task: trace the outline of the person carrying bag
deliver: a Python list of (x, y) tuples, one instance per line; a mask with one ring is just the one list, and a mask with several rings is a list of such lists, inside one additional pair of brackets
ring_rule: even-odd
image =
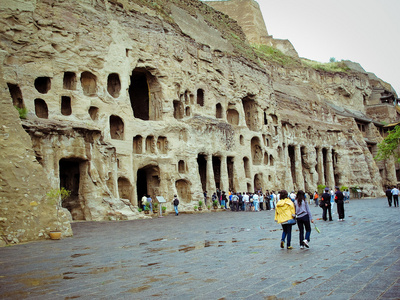
[(287, 242), (287, 249), (294, 249), (291, 245), (291, 236), (292, 226), (296, 223), (295, 216), (295, 208), (293, 202), (288, 198), (288, 194), (286, 190), (282, 190), (278, 193), (280, 194), (280, 199), (276, 205), (275, 214), (275, 221), (280, 224), (281, 224), (283, 231), (281, 240), (280, 245), (281, 249), (285, 247), (285, 238)]

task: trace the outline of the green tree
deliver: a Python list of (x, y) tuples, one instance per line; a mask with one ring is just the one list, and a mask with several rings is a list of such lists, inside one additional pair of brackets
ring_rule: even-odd
[(330, 57), (329, 61), (332, 63), (336, 62), (336, 58), (334, 57)]
[(378, 144), (378, 152), (374, 159), (378, 161), (384, 160), (388, 158), (393, 155), (398, 162), (400, 162), (400, 157), (398, 149), (399, 144), (400, 140), (400, 127), (398, 124), (393, 130), (389, 131), (388, 135), (382, 142)]

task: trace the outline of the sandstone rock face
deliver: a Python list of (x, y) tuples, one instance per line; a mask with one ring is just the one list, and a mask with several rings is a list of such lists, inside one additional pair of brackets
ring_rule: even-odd
[[(198, 1), (156, 1), (154, 5), (146, 5), (139, 1), (49, 1), (20, 2), (2, 6), (0, 12), (2, 109), (1, 182), (2, 235), (19, 241), (42, 237), (54, 221), (54, 209), (45, 205), (42, 197), (50, 187), (65, 187), (72, 191), (71, 197), (64, 202), (64, 234), (71, 234), (68, 220), (105, 220), (145, 218), (138, 210), (143, 195), (164, 196), (169, 211), (174, 193), (179, 195), (181, 211), (190, 210), (202, 199), (204, 189), (210, 192), (216, 189), (242, 191), (292, 189), (316, 190), (318, 184), (361, 187), (366, 195), (374, 196), (382, 193), (382, 185), (396, 183), (395, 169), (390, 162), (376, 164), (373, 159), (376, 143), (382, 139), (378, 124), (368, 110), (369, 101), (378, 106), (382, 95), (390, 90), (390, 86), (360, 70), (342, 74), (317, 71), (304, 67), (288, 68), (238, 55), (234, 44), (215, 26), (206, 26), (210, 14), (217, 20), (222, 16)], [(12, 105), (28, 108), (27, 119), (20, 121)], [(392, 112), (393, 121), (397, 120), (397, 114)]]

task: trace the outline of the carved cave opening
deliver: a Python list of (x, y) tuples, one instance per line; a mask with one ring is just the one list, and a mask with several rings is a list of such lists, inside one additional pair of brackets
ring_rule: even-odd
[(127, 200), (131, 201), (132, 190), (132, 186), (130, 181), (126, 178), (122, 177), (119, 177), (118, 180), (118, 187), (119, 197), (125, 199), (129, 199)]
[(186, 169), (185, 162), (184, 160), (179, 160), (178, 165), (178, 172), (182, 174), (186, 173)]
[(217, 156), (212, 156), (212, 163), (214, 176), (214, 180), (216, 188), (221, 188), (221, 158)]
[(247, 178), (251, 178), (250, 165), (249, 159), (248, 157), (244, 157), (243, 160), (244, 165), (245, 177)]
[(240, 145), (244, 145), (244, 139), (243, 135), (240, 135), (239, 140)]
[(146, 153), (153, 154), (155, 153), (155, 140), (154, 136), (149, 136), (147, 137), (146, 138)]
[(109, 120), (110, 126), (110, 131), (111, 139), (122, 140), (124, 139), (124, 123), (122, 119), (118, 116), (114, 115), (111, 115)]
[(178, 180), (175, 182), (175, 186), (177, 191), (177, 195), (179, 200), (184, 203), (188, 203), (192, 201), (191, 189), (190, 187), (191, 185), (189, 181), (181, 179), (182, 180)]
[(159, 187), (160, 185), (160, 171), (158, 165), (148, 165), (139, 169), (137, 172), (137, 181), (136, 183), (137, 199), (140, 206), (141, 204), (140, 202), (143, 195), (149, 195), (153, 200), (157, 199), (155, 197), (160, 195)]
[(34, 85), (37, 91), (42, 94), (47, 94), (48, 92), (51, 88), (51, 81), (50, 77), (39, 77), (35, 79)]
[(42, 99), (38, 98), (34, 100), (35, 109), (35, 113), (38, 118), (41, 118), (48, 119), (48, 108), (46, 102)]
[(70, 191), (71, 191), (71, 195), (66, 199), (62, 202), (62, 207), (66, 208), (70, 211), (73, 220), (85, 220), (85, 216), (80, 197), (81, 181), (81, 173), (83, 169), (85, 161), (77, 158), (73, 158), (69, 159), (60, 159), (59, 164), (60, 188), (63, 187)]
[(251, 141), (251, 150), (253, 165), (259, 165), (262, 163), (263, 157), (263, 152), (261, 147), (259, 138), (257, 137), (253, 137)]
[(248, 97), (246, 97), (242, 100), (243, 110), (244, 108), (245, 118), (246, 124), (249, 129), (253, 131), (257, 131), (259, 126), (258, 125), (258, 114), (256, 102)]
[(324, 169), (323, 176), (325, 185), (327, 185), (328, 181), (327, 182), (328, 177), (327, 179), (328, 173), (327, 175), (328, 169), (328, 165), (327, 161), (328, 151), (326, 148), (323, 148), (322, 150), (323, 168)]
[(95, 96), (97, 92), (97, 77), (93, 74), (90, 72), (86, 71), (81, 73), (81, 79), (80, 77), (81, 84), (83, 91), (84, 95), (89, 96)]
[(201, 182), (202, 190), (205, 191), (207, 190), (207, 163), (206, 156), (202, 154), (198, 154), (197, 160), (199, 173), (200, 178)]
[(188, 118), (191, 114), (191, 109), (188, 105), (185, 109), (185, 113), (187, 117), (188, 115)]
[(204, 90), (202, 89), (198, 89), (197, 92), (197, 104), (201, 106), (204, 106)]
[(161, 88), (158, 82), (157, 78), (144, 68), (137, 68), (133, 70), (130, 78), (131, 82), (129, 88), (129, 94), (131, 105), (135, 118), (146, 120), (156, 120), (160, 119), (160, 115), (162, 110), (161, 97)]
[[(340, 173), (338, 169), (338, 154), (333, 148), (332, 153), (332, 160), (334, 176), (334, 184), (335, 186), (339, 186), (340, 184)], [(375, 144), (374, 146), (376, 146)]]
[(76, 90), (76, 86), (77, 82), (76, 75), (74, 72), (64, 72), (63, 83), (63, 88), (69, 90)]
[(182, 119), (184, 116), (184, 106), (182, 102), (178, 100), (174, 100), (173, 102), (174, 112), (174, 118), (177, 119)]
[(229, 189), (234, 191), (235, 190), (234, 181), (234, 157), (227, 156), (227, 169), (228, 173)]
[(269, 157), (270, 166), (274, 166), (274, 156), (273, 158), (272, 153)]
[(264, 125), (268, 125), (267, 113), (264, 111)]
[(221, 104), (219, 103), (217, 104), (216, 105), (216, 118), (221, 119), (223, 116), (223, 109)]
[(288, 148), (288, 153), (290, 165), (290, 169), (292, 178), (293, 185), (294, 184), (296, 183), (296, 177), (295, 160), (295, 147), (293, 145), (289, 145)]
[(138, 135), (136, 135), (133, 139), (133, 153), (138, 154), (142, 154), (143, 148), (142, 143), (143, 145), (143, 140), (142, 136)]
[(261, 174), (256, 174), (254, 177), (254, 191), (262, 190), (263, 180), (263, 175)]
[(19, 86), (16, 84), (7, 83), (8, 88), (13, 102), (13, 106), (15, 106), (19, 108), (25, 108), (23, 100), (22, 93)]
[(62, 96), (61, 99), (61, 114), (67, 116), (71, 115), (72, 113), (71, 101), (71, 97), (67, 96)]
[(119, 74), (115, 73), (110, 73), (107, 80), (107, 90), (110, 95), (114, 98), (118, 98), (121, 88), (121, 84), (119, 76)]
[(88, 111), (88, 112), (90, 116), (93, 121), (98, 120), (98, 116), (99, 108), (94, 106), (91, 106)]
[(232, 125), (239, 125), (239, 113), (234, 109), (228, 109), (227, 112), (227, 122)]
[(160, 136), (157, 140), (157, 144), (158, 152), (161, 154), (167, 154), (168, 150), (168, 142), (166, 137)]

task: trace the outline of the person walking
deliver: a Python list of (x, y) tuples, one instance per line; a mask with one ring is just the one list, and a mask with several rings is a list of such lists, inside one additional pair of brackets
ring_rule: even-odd
[(222, 206), (225, 210), (227, 207), (226, 205), (227, 199), (225, 192), (225, 191), (222, 192), (221, 201), (221, 208)]
[(179, 213), (178, 211), (179, 199), (178, 201), (177, 195), (174, 195), (174, 199), (173, 202), (174, 208), (176, 215), (177, 217)]
[(152, 199), (150, 195), (147, 195), (147, 201), (149, 204), (151, 214), (152, 213), (153, 213)]
[(259, 208), (259, 197), (257, 193), (254, 193), (253, 197), (254, 211), (258, 212), (259, 211), (258, 206)]
[(394, 187), (391, 191), (393, 199), (394, 207), (398, 207), (399, 205), (398, 199), (399, 191), (397, 188), (398, 187)]
[(275, 221), (280, 224), (281, 224), (283, 231), (280, 244), (280, 247), (283, 248), (285, 247), (285, 238), (287, 243), (287, 249), (294, 249), (291, 245), (291, 235), (292, 227), (293, 223), (289, 225), (295, 216), (295, 209), (294, 204), (291, 199), (288, 198), (288, 194), (286, 190), (280, 190), (280, 199), (276, 205), (275, 214)]
[(314, 192), (314, 197), (315, 207), (319, 206), (318, 205), (318, 200), (319, 196), (317, 191)]
[(231, 210), (234, 211), (239, 211), (239, 207), (238, 205), (239, 201), (239, 197), (238, 197), (237, 193), (233, 193), (232, 196), (232, 205)]
[(338, 219), (338, 221), (344, 221), (345, 214), (344, 211), (344, 196), (342, 192), (340, 190), (338, 186), (336, 186), (335, 189), (335, 201), (337, 205)]
[(385, 192), (385, 194), (386, 194), (389, 206), (390, 208), (392, 205), (392, 193), (390, 187), (388, 186)]
[(325, 188), (325, 192), (323, 193), (321, 197), (320, 206), (323, 210), (323, 212), (322, 217), (324, 221), (327, 221), (327, 211), (329, 214), (329, 221), (332, 221), (331, 205), (330, 202), (331, 196), (329, 192), (329, 188)]
[[(309, 248), (310, 237), (311, 233), (311, 229), (310, 220), (312, 223), (314, 222), (309, 206), (306, 199), (305, 194), (301, 189), (297, 193), (295, 203), (295, 207), (297, 224), (299, 229), (299, 233), (300, 249), (304, 249), (304, 247)], [(304, 237), (304, 228), (306, 233)]]

